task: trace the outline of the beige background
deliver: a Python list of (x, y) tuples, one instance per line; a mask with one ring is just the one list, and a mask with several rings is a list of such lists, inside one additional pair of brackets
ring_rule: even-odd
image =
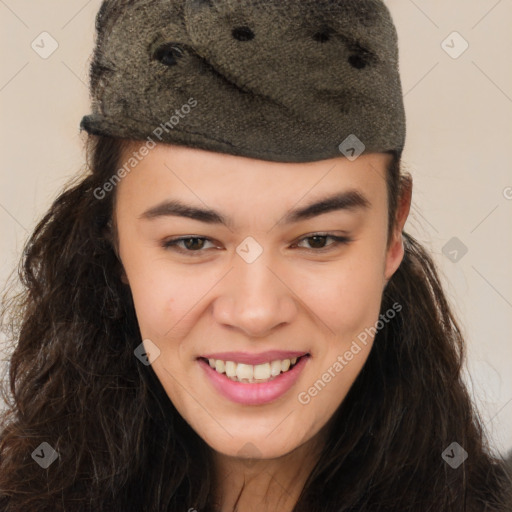
[[(406, 228), (431, 250), (443, 274), (447, 292), (464, 327), (468, 342), (470, 384), (495, 448), (503, 453), (512, 448), (512, 174), (509, 154), (512, 138), (512, 69), (509, 62), (512, 51), (512, 2), (508, 0), (431, 0), (388, 0), (387, 4), (392, 12), (399, 32), (402, 76), (408, 127), (405, 161), (414, 178), (413, 211)], [(101, 0), (54, 0), (50, 3), (25, 0), (0, 0), (2, 66), (0, 70), (1, 144), (0, 218), (1, 286), (17, 262), (25, 239), (64, 183), (84, 165), (83, 142), (78, 127), (82, 115), (89, 112), (88, 68), (94, 40), (94, 19)], [(40, 46), (39, 52), (50, 50), (50, 35), (59, 47), (45, 60), (31, 47), (33, 41)], [(449, 245), (443, 249), (453, 236), (469, 250), (463, 257)], [(469, 46), (460, 56), (466, 41)]]

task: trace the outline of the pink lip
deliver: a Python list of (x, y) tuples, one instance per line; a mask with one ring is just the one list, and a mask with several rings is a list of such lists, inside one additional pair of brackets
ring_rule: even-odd
[(209, 359), (216, 359), (226, 361), (233, 361), (237, 363), (241, 363), (255, 365), (278, 360), (291, 359), (295, 357), (300, 357), (307, 354), (307, 352), (291, 351), (283, 351), (276, 350), (259, 353), (260, 354), (253, 354), (245, 352), (234, 352), (212, 353), (200, 356)]
[[(287, 392), (292, 387), (299, 377), (309, 358), (309, 356), (301, 358), (292, 369), (279, 375), (279, 376), (268, 382), (262, 383), (250, 383), (236, 382), (229, 379), (225, 374), (221, 374), (209, 366), (208, 362), (202, 359), (198, 359), (198, 362), (217, 391), (225, 397), (234, 402), (247, 405), (259, 405), (269, 403), (276, 400)], [(222, 354), (223, 358), (227, 354)], [(265, 359), (268, 361), (273, 359)], [(300, 355), (292, 357), (299, 357)], [(213, 357), (220, 359), (220, 357)]]

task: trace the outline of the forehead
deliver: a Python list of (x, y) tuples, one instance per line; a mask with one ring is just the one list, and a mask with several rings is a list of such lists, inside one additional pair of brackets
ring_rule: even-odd
[(158, 144), (141, 158), (140, 152), (143, 142), (132, 141), (129, 147), (124, 149), (119, 167), (130, 168), (117, 187), (118, 202), (127, 199), (132, 206), (145, 207), (149, 201), (153, 202), (171, 197), (192, 199), (196, 204), (204, 200), (227, 206), (278, 203), (284, 201), (293, 203), (351, 189), (356, 189), (375, 199), (386, 193), (386, 174), (392, 155), (381, 153), (364, 154), (353, 161), (343, 157), (311, 162), (295, 163), (260, 160), (177, 145)]

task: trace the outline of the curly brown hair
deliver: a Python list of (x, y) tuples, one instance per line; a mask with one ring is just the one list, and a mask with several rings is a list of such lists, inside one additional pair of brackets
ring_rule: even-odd
[[(89, 136), (87, 143), (88, 170), (59, 195), (26, 244), (19, 276), (24, 290), (4, 303), (2, 317), (11, 327), (12, 352), (2, 394), (7, 407), (0, 424), (0, 508), (1, 512), (116, 511), (178, 512), (192, 508), (200, 512), (213, 512), (212, 493), (214, 478), (210, 448), (179, 415), (151, 367), (141, 365), (133, 353), (141, 339), (129, 287), (121, 281), (122, 266), (115, 253), (109, 225), (113, 213), (115, 190), (99, 201), (93, 192), (115, 173), (123, 150), (131, 141), (101, 136)], [(294, 510), (298, 512), (442, 511), (511, 511), (510, 480), (501, 461), (491, 455), (483, 427), (460, 375), (464, 358), (464, 339), (444, 294), (433, 260), (413, 237), (404, 232), (405, 257), (383, 293), (381, 312), (387, 311), (397, 301), (403, 306), (401, 315), (378, 331), (368, 359), (342, 404), (327, 423), (328, 439), (318, 463), (310, 474)], [(402, 172), (400, 155), (396, 155), (387, 173), (389, 228), (391, 234), (401, 191), (411, 178)], [(470, 455), (458, 468), (449, 467), (440, 454), (455, 441)], [(31, 455), (45, 441), (59, 454), (56, 462), (42, 470)]]

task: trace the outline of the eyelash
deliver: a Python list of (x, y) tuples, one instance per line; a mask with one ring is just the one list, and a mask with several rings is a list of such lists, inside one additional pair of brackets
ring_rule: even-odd
[[(324, 248), (318, 249), (305, 249), (305, 251), (322, 254), (328, 252), (342, 245), (347, 245), (353, 240), (348, 237), (339, 236), (329, 233), (314, 233), (300, 239), (297, 243), (306, 240), (318, 237), (329, 239), (333, 239), (335, 242)], [(180, 253), (185, 254), (188, 256), (196, 257), (201, 255), (204, 251), (203, 249), (195, 250), (184, 249), (176, 244), (188, 240), (201, 240), (212, 241), (205, 237), (191, 236), (187, 236), (165, 241), (161, 244), (164, 249), (173, 249)]]

